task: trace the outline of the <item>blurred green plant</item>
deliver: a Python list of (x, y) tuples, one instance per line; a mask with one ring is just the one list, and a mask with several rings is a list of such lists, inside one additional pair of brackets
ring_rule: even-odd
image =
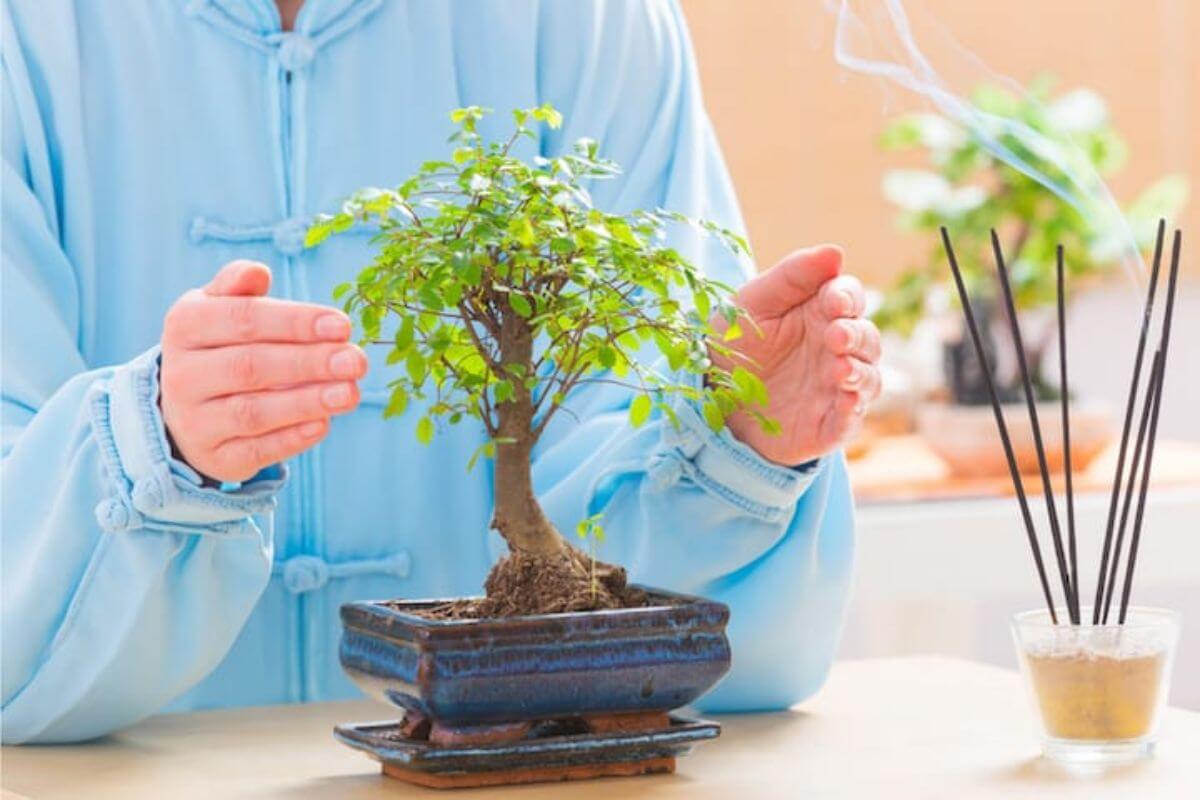
[[(883, 150), (926, 150), (932, 169), (892, 169), (883, 177), (883, 193), (900, 209), (899, 225), (936, 243), (938, 226), (948, 225), (971, 293), (992, 308), (996, 290), (989, 237), (992, 227), (1001, 232), (1019, 310), (1031, 310), (1055, 303), (1055, 246), (1061, 242), (1071, 278), (1096, 276), (1113, 268), (1128, 250), (1128, 238), (1101, 204), (1081, 203), (1082, 210), (997, 156), (997, 150), (1011, 154), (1062, 187), (1071, 187), (1070, 177), (1086, 176), (1097, 179), (1117, 173), (1128, 159), (1128, 147), (1113, 126), (1104, 99), (1087, 88), (1053, 94), (1054, 80), (1046, 75), (1032, 82), (1023, 95), (992, 84), (978, 87), (971, 100), (980, 124), (972, 130), (945, 116), (933, 113), (908, 114), (892, 121), (879, 139)], [(881, 328), (907, 334), (924, 314), (926, 298), (933, 287), (950, 284), (940, 244), (932, 244), (925, 264), (906, 269), (888, 292), (873, 318)], [(1174, 219), (1188, 200), (1188, 183), (1183, 176), (1171, 175), (1156, 181), (1122, 211), (1139, 251), (1151, 245), (1159, 218)], [(1035, 372), (1040, 375), (1041, 352), (1029, 353)]]

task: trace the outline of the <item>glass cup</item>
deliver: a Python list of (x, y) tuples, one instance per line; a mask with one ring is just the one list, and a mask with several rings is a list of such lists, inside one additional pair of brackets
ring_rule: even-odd
[[(1061, 624), (1055, 625), (1046, 610), (1024, 612), (1013, 617), (1012, 628), (1022, 673), (1042, 725), (1042, 750), (1047, 759), (1074, 764), (1117, 764), (1151, 756), (1155, 746), (1158, 723), (1168, 695), (1172, 665), (1179, 636), (1180, 622), (1178, 613), (1162, 609), (1130, 607), (1124, 624), (1074, 626), (1061, 622), (1069, 618), (1065, 610), (1056, 610)], [(1082, 608), (1081, 619), (1091, 620), (1091, 608)]]

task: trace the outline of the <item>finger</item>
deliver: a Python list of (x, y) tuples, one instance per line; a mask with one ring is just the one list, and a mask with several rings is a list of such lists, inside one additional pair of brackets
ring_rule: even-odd
[(743, 286), (738, 295), (738, 304), (753, 317), (760, 320), (778, 317), (815, 296), (821, 287), (840, 273), (843, 261), (842, 250), (834, 245), (820, 245), (815, 247), (795, 251), (766, 271), (753, 278)]
[(866, 402), (862, 396), (854, 392), (840, 392), (834, 404), (833, 418), (831, 426), (833, 435), (840, 441), (847, 439), (861, 427), (862, 422), (866, 407)]
[(206, 433), (209, 441), (222, 443), (232, 439), (256, 436), (311, 420), (325, 419), (332, 415), (346, 413), (357, 407), (360, 397), (359, 389), (354, 382), (332, 382), (280, 390), (242, 393), (209, 400), (198, 407), (196, 414), (208, 420)]
[(819, 307), (827, 319), (850, 318), (861, 316), (865, 308), (866, 301), (864, 288), (859, 280), (853, 276), (841, 275), (827, 282), (819, 289)]
[(164, 325), (164, 338), (181, 347), (195, 349), (253, 342), (300, 343), (325, 341), (344, 342), (349, 340), (352, 330), (350, 319), (339, 310), (321, 305), (261, 297), (209, 297), (198, 295), (194, 301), (190, 298), (177, 304), (169, 313)]
[(827, 386), (842, 391), (858, 392), (866, 388), (872, 379), (872, 373), (878, 371), (874, 365), (851, 356), (835, 356), (827, 359), (823, 371), (824, 378)]
[(826, 385), (839, 390), (854, 376), (856, 370), (854, 357), (849, 356), (837, 356), (827, 360), (824, 375)]
[(838, 388), (843, 391), (861, 393), (869, 400), (873, 398), (878, 391), (880, 382), (878, 368), (869, 363), (853, 357), (843, 357), (844, 361), (848, 362), (848, 367), (844, 366), (840, 370), (844, 375), (837, 383)]
[(869, 320), (859, 319), (838, 319), (831, 322), (825, 330), (825, 343), (829, 351), (836, 355), (851, 355), (865, 361), (874, 363), (878, 361), (881, 355), (880, 334), (877, 327)]
[(228, 481), (243, 481), (252, 477), (265, 467), (282, 461), (310, 448), (321, 440), (329, 431), (329, 420), (321, 419), (301, 423), (259, 436), (234, 439), (219, 446), (213, 451), (213, 460), (218, 470), (213, 475)]
[(185, 352), (183, 356), (186, 360), (185, 368), (196, 386), (201, 387), (193, 396), (204, 399), (251, 391), (333, 381), (353, 381), (365, 376), (368, 365), (365, 353), (353, 344), (290, 344), (259, 343)]
[(202, 291), (209, 296), (263, 296), (269, 291), (271, 280), (271, 270), (262, 263), (245, 260), (235, 260), (224, 265)]

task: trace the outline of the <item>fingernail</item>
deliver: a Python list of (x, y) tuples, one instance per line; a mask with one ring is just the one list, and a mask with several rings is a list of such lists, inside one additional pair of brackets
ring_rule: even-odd
[(336, 378), (355, 378), (359, 376), (361, 367), (361, 356), (355, 348), (347, 347), (337, 351), (330, 359), (330, 371)]
[(850, 325), (849, 344), (849, 348), (854, 351), (859, 350), (862, 344), (862, 332), (858, 325)]
[(842, 290), (840, 293), (843, 299), (842, 301), (844, 312), (849, 314), (854, 312), (856, 305), (856, 300), (854, 295), (848, 291)]
[(300, 426), (299, 431), (300, 435), (304, 438), (312, 438), (321, 434), (324, 429), (325, 423), (322, 421), (311, 421), (305, 423)]
[(321, 396), (322, 403), (327, 409), (334, 410), (343, 408), (349, 405), (352, 397), (351, 387), (347, 384), (337, 384), (322, 389)]
[(857, 364), (853, 364), (850, 373), (844, 381), (844, 385), (849, 386), (857, 386), (861, 381), (863, 376), (861, 368)]
[(338, 314), (327, 314), (318, 318), (315, 323), (315, 332), (318, 338), (329, 340), (343, 340), (348, 338), (351, 332), (351, 327), (348, 320)]

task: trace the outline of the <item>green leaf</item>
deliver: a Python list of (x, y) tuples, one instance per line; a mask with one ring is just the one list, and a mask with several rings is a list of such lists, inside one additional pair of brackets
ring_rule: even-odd
[(529, 318), (533, 313), (533, 309), (528, 299), (523, 295), (516, 292), (509, 293), (509, 304), (522, 318)]
[(388, 403), (384, 410), (383, 414), (384, 418), (388, 418), (402, 415), (407, 408), (409, 396), (407, 391), (401, 387), (393, 389)]
[(304, 243), (305, 248), (312, 248), (317, 246), (327, 239), (332, 234), (332, 226), (324, 223), (319, 223), (313, 225), (308, 228), (305, 234)]
[(681, 423), (675, 410), (670, 405), (660, 402), (655, 404), (655, 407), (659, 409), (672, 426), (677, 430), (681, 427)]
[(533, 245), (536, 240), (535, 232), (532, 224), (529, 218), (523, 216), (512, 219), (508, 227), (509, 234), (523, 245), (528, 246)]
[(761, 405), (766, 405), (768, 401), (768, 394), (765, 385), (758, 376), (743, 367), (739, 366), (734, 369), (732, 375), (733, 381), (740, 391), (743, 400)]
[(403, 353), (407, 353), (414, 340), (415, 334), (415, 319), (411, 316), (406, 316), (397, 330), (394, 340), (394, 345), (397, 352)]
[(424, 380), (427, 373), (427, 364), (425, 358), (418, 349), (410, 349), (407, 355), (406, 366), (408, 374), (414, 385), (420, 385)]
[(513, 397), (514, 391), (513, 385), (507, 380), (499, 380), (494, 387), (494, 396), (497, 404), (507, 403)]
[(434, 421), (428, 416), (422, 416), (418, 422), (416, 428), (416, 434), (418, 441), (422, 444), (428, 445), (432, 441), (435, 431)]
[(352, 288), (350, 282), (344, 282), (335, 286), (332, 292), (332, 298), (335, 302), (341, 300), (344, 295)]
[(642, 394), (635, 397), (630, 405), (629, 414), (630, 424), (635, 428), (642, 426), (648, 419), (650, 415), (652, 407), (652, 400), (650, 396), (646, 394)]
[(467, 465), (467, 472), (471, 471), (480, 457), (494, 458), (495, 454), (495, 442), (491, 441), (487, 441), (476, 448), (472, 455), (469, 459)]
[(709, 427), (715, 432), (720, 432), (724, 426), (724, 416), (718, 404), (714, 401), (710, 401), (703, 404), (702, 411), (705, 420)]

